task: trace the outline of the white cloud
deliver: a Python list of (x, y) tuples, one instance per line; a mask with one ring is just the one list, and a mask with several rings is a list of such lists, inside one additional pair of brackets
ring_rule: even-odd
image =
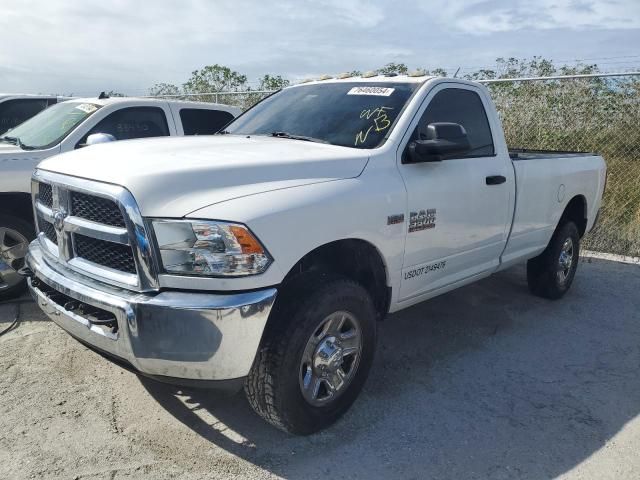
[(640, 29), (640, 3), (636, 0), (619, 1), (613, 0), (505, 0), (501, 1), (491, 0), (437, 0), (422, 6), (424, 12), (437, 15), (441, 20), (459, 31), (470, 34), (481, 34), (532, 29), (536, 30), (559, 29), (579, 30), (616, 29)]
[(542, 0), (534, 2), (522, 0), (409, 0), (396, 2), (348, 0), (275, 0), (271, 2), (252, 0), (157, 0), (150, 2), (75, 0), (23, 0), (3, 5), (0, 26), (2, 45), (0, 49), (0, 91), (51, 91), (65, 93), (87, 94), (112, 89), (139, 95), (155, 82), (183, 83), (191, 71), (208, 64), (219, 63), (243, 72), (253, 79), (266, 72), (297, 78), (312, 74), (333, 73), (355, 69), (368, 70), (392, 61), (406, 63), (413, 67), (427, 67), (486, 64), (499, 56), (530, 56), (535, 54), (563, 58), (636, 54), (640, 38), (640, 1)]

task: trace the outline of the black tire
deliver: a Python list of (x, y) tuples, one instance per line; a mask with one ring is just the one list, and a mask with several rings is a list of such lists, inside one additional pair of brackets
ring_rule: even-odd
[[(292, 434), (307, 435), (329, 427), (346, 412), (358, 396), (366, 380), (373, 360), (376, 341), (376, 313), (373, 302), (367, 292), (361, 285), (338, 275), (314, 273), (301, 276), (280, 291), (259, 351), (245, 385), (246, 396), (253, 409), (265, 420), (280, 429)], [(322, 406), (312, 405), (303, 396), (300, 380), (302, 359), (309, 338), (317, 333), (320, 326), (332, 313), (339, 312), (348, 312), (357, 318), (361, 334), (361, 353), (350, 382), (338, 396)]]
[[(10, 215), (0, 214), (0, 229), (8, 228), (27, 239), (30, 243), (35, 237), (35, 233), (34, 226), (29, 222), (21, 218)], [(7, 287), (4, 283), (2, 278), (0, 278), (0, 300), (5, 300), (17, 297), (24, 293), (26, 289), (26, 279), (21, 279), (17, 284)], [(24, 264), (24, 259), (12, 260), (10, 266), (14, 271), (20, 269)], [(0, 251), (0, 261), (6, 261), (2, 256), (4, 252)], [(0, 245), (0, 249), (2, 249), (3, 245)]]
[[(35, 238), (34, 226), (29, 222), (21, 218), (10, 215), (0, 214), (0, 229), (7, 228), (25, 238), (30, 242)], [(17, 284), (7, 287), (2, 278), (0, 278), (0, 300), (4, 300), (17, 297), (23, 293), (26, 289), (26, 279), (21, 279)], [(24, 265), (24, 260), (12, 260), (10, 266), (13, 270), (17, 270)], [(0, 243), (0, 261), (4, 261), (7, 265), (7, 260), (3, 258), (2, 246)]]
[[(529, 260), (527, 264), (527, 280), (530, 291), (535, 295), (545, 298), (555, 300), (564, 296), (570, 288), (574, 279), (579, 261), (580, 235), (575, 223), (568, 221), (557, 228), (544, 252), (537, 257)], [(571, 255), (565, 256), (571, 258), (571, 263), (568, 269), (561, 268), (561, 254), (565, 245), (569, 240), (572, 246)]]

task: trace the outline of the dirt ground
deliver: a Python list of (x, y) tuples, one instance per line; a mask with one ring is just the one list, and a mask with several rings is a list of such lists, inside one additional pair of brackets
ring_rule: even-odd
[(22, 323), (0, 340), (0, 478), (129, 479), (271, 478), (312, 479), (318, 478), (403, 479), (423, 478), (480, 479), (541, 478), (640, 479), (640, 266), (601, 260), (582, 260), (572, 291), (562, 301), (550, 302), (528, 295), (523, 268), (519, 267), (386, 318), (380, 326), (377, 357), (365, 390), (348, 415), (331, 429), (308, 438), (290, 437), (270, 427), (254, 414), (242, 396), (224, 397), (200, 390), (182, 390), (136, 377), (83, 347), (44, 317), (32, 302), (0, 305), (0, 331), (19, 313)]

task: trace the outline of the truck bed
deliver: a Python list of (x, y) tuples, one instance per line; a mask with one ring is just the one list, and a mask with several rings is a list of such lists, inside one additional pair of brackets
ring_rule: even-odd
[(524, 255), (532, 257), (540, 253), (549, 241), (567, 204), (576, 197), (583, 201), (584, 217), (587, 221), (583, 231), (588, 231), (593, 225), (599, 207), (605, 180), (605, 165), (603, 159), (596, 154), (585, 152), (565, 152), (538, 150), (509, 150), (516, 179), (516, 201), (511, 233), (503, 257), (503, 264)]
[(515, 148), (513, 149), (509, 149), (510, 158), (515, 161), (522, 160), (532, 160), (544, 158), (554, 158), (552, 157), (565, 158), (567, 157), (594, 156), (598, 154), (592, 152), (572, 151), (544, 150), (525, 149)]

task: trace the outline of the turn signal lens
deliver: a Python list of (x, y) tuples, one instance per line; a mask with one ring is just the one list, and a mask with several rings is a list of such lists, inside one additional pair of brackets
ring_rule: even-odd
[(240, 245), (243, 254), (263, 254), (264, 250), (255, 237), (244, 227), (243, 227), (233, 225), (229, 227), (231, 232), (233, 233), (237, 241)]

